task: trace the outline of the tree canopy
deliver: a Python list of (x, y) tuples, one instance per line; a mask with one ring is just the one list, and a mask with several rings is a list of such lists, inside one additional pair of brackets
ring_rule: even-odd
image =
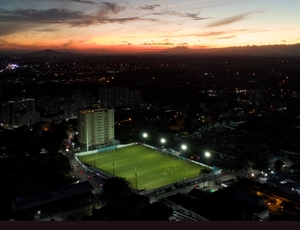
[(268, 168), (269, 166), (269, 160), (267, 156), (268, 155), (259, 155), (259, 156), (253, 159), (253, 163), (252, 168), (256, 170), (262, 171)]
[(173, 208), (166, 204), (162, 202), (155, 202), (151, 204), (150, 204), (147, 206), (145, 208), (142, 215), (142, 219), (148, 221), (168, 221), (170, 216), (172, 216)]
[(202, 168), (199, 173), (199, 175), (203, 174), (207, 174), (213, 171), (211, 168), (205, 167), (206, 168)]
[(110, 177), (106, 182), (103, 187), (103, 194), (106, 198), (111, 199), (121, 199), (125, 197), (132, 192), (129, 186), (130, 184), (130, 182), (125, 179), (127, 178), (117, 177)]
[(282, 160), (276, 160), (274, 163), (274, 167), (277, 172), (281, 172), (282, 168), (282, 167), (284, 164)]

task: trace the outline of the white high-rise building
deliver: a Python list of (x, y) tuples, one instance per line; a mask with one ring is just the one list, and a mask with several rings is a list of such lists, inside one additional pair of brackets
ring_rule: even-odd
[(86, 146), (87, 152), (91, 148), (99, 147), (108, 144), (115, 139), (114, 124), (114, 109), (100, 108), (100, 105), (95, 105), (90, 108), (82, 108), (78, 110), (77, 118), (78, 134), (78, 140), (81, 145)]

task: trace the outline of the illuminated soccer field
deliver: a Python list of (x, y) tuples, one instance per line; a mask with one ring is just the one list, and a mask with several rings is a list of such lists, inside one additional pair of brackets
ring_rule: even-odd
[(121, 148), (112, 151), (107, 151), (78, 157), (81, 162), (91, 165), (94, 165), (94, 156), (95, 158), (95, 166), (98, 168), (116, 176), (126, 178), (126, 180), (130, 182), (130, 186), (135, 189), (142, 190), (148, 190), (158, 188), (162, 186), (178, 182), (182, 180), (199, 176), (199, 172), (205, 166), (198, 165), (187, 161), (181, 160), (172, 156), (162, 154), (155, 150), (141, 145), (135, 145), (127, 147)]

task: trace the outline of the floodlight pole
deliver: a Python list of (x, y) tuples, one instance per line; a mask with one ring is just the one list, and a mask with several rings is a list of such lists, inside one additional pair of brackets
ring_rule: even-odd
[(144, 141), (145, 143), (148, 135), (147, 134), (147, 133), (143, 133)]
[(94, 156), (94, 168), (95, 166), (95, 153), (93, 154)]
[(184, 158), (186, 158), (185, 149), (186, 151), (187, 147), (186, 145), (182, 145), (181, 147), (182, 151), (182, 154), (180, 155), (184, 155)]
[(207, 164), (210, 164), (210, 160), (209, 160), (211, 155), (210, 152), (206, 151), (205, 154), (205, 155), (207, 159)]
[(135, 179), (136, 189), (137, 191), (137, 175), (139, 174), (135, 173)]
[(164, 149), (164, 143), (167, 141), (163, 138), (161, 138), (161, 142), (162, 146), (161, 147), (161, 151), (165, 150)]

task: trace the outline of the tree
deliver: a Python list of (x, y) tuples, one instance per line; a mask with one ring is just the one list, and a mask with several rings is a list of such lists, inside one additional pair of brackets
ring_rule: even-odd
[(258, 157), (256, 157), (253, 159), (253, 163), (252, 168), (256, 170), (262, 171), (268, 168), (269, 166), (269, 161), (267, 156), (266, 155), (262, 155)]
[(213, 170), (207, 167), (203, 168), (202, 168), (199, 173), (199, 175), (203, 174), (207, 174), (213, 171)]
[(288, 154), (287, 157), (290, 161), (294, 164), (299, 162), (300, 158), (298, 155)]
[(127, 178), (117, 177), (110, 177), (106, 182), (103, 187), (103, 194), (105, 198), (119, 200), (125, 197), (132, 192), (129, 186), (130, 184), (130, 182), (125, 179)]
[(241, 154), (242, 155), (238, 155), (232, 158), (231, 163), (232, 163), (234, 168), (237, 169), (243, 169), (248, 167), (248, 161), (245, 157), (245, 156)]
[(293, 175), (295, 177), (298, 179), (300, 179), (300, 170), (296, 170)]
[(57, 160), (56, 161), (56, 166), (59, 171), (66, 171), (70, 170), (70, 161), (68, 157), (61, 154), (60, 154)]
[(169, 221), (169, 217), (172, 216), (173, 208), (163, 202), (153, 202), (155, 203), (148, 204), (144, 209), (142, 215), (142, 220), (149, 221)]
[(64, 219), (67, 221), (75, 221), (76, 220), (74, 216), (70, 215), (71, 216), (68, 216)]
[(274, 163), (274, 167), (277, 172), (281, 172), (282, 167), (284, 164), (282, 160), (276, 160)]

